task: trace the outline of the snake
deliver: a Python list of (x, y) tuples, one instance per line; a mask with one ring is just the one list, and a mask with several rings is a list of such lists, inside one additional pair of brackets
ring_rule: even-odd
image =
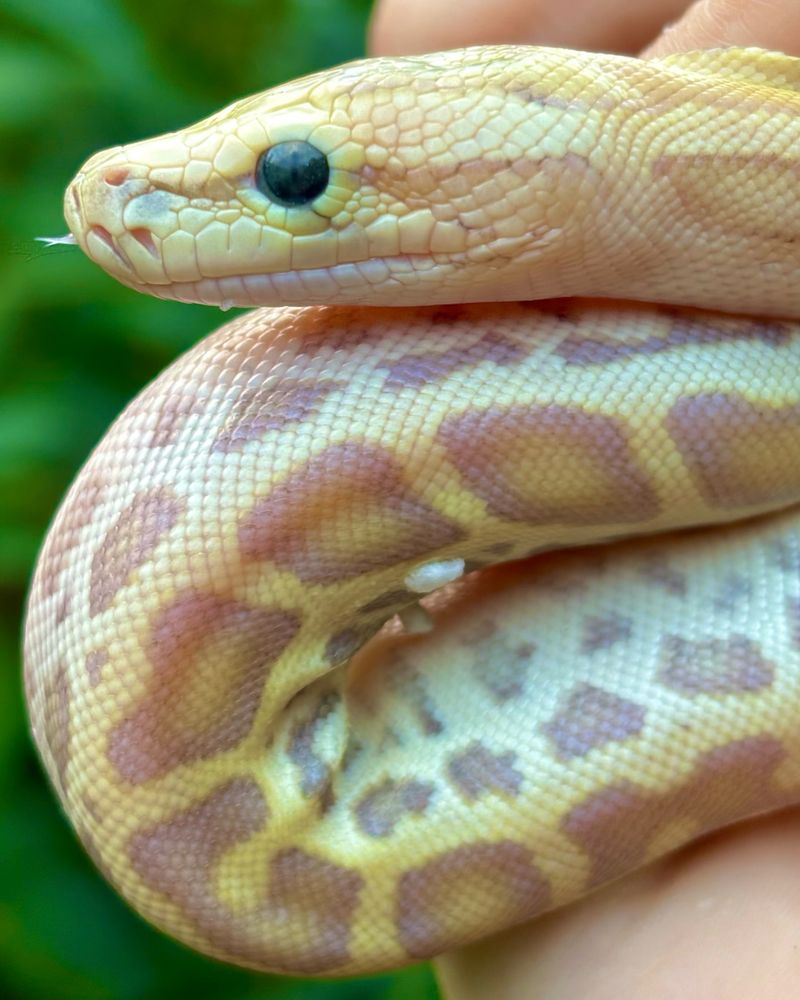
[(138, 913), (202, 953), (255, 969), (313, 976), (361, 975), (432, 957), (570, 903), (712, 830), (800, 801), (800, 238), (800, 61), (777, 52), (735, 47), (646, 59), (536, 47), (485, 46), (417, 57), (362, 59), (242, 99), (185, 130), (112, 148), (89, 158), (66, 190), (64, 207), (72, 239), (117, 281), (163, 299), (249, 308), (178, 359), (127, 407), (86, 462), (50, 526), (31, 586), (24, 631), (25, 689), (34, 740), (62, 807), (100, 871)]

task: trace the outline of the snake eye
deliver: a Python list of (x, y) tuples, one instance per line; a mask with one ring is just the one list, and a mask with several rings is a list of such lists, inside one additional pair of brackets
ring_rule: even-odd
[(305, 141), (286, 141), (271, 147), (261, 155), (256, 166), (255, 179), (258, 189), (273, 201), (286, 206), (298, 206), (310, 203), (326, 189), (330, 173), (327, 158), (319, 149)]

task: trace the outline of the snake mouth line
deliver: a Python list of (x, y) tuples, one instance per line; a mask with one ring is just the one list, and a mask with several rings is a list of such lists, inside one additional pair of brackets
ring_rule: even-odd
[[(460, 264), (455, 254), (445, 260), (439, 255), (435, 261), (429, 256), (408, 254), (343, 263), (323, 268), (297, 268), (285, 271), (217, 276), (202, 276), (190, 281), (171, 281), (167, 278), (161, 283), (140, 279), (126, 254), (118, 248), (111, 234), (97, 234), (120, 263), (124, 264), (128, 275), (115, 275), (123, 284), (159, 298), (220, 307), (224, 310), (233, 307), (249, 308), (268, 305), (323, 305), (346, 301), (352, 304), (392, 306), (414, 304), (409, 300), (417, 288), (427, 304), (458, 304), (468, 301), (469, 289), (460, 286), (435, 300), (431, 298), (434, 284), (426, 279), (431, 272), (442, 275), (447, 268), (457, 268)], [(128, 231), (151, 253), (152, 237)]]

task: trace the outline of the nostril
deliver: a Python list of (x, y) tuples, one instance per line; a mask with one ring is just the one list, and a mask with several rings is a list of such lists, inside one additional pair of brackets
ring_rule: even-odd
[(77, 188), (74, 184), (71, 188), (71, 195), (74, 211), (79, 214), (81, 210), (80, 197)]
[(120, 186), (129, 178), (129, 172), (126, 168), (120, 167), (116, 167), (108, 170), (103, 176), (105, 183), (111, 186)]
[(150, 231), (145, 228), (141, 227), (130, 230), (130, 235), (140, 243), (152, 256), (157, 257), (157, 249)]

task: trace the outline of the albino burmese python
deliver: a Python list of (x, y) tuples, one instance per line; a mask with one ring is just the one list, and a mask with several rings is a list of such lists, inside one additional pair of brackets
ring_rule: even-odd
[[(383, 969), (440, 952), (563, 904), (711, 829), (800, 799), (800, 514), (800, 324), (800, 200), (800, 61), (752, 49), (696, 53), (649, 61), (535, 48), (480, 48), (419, 58), (370, 60), (331, 70), (242, 101), (184, 131), (107, 151), (89, 160), (66, 193), (67, 222), (84, 251), (124, 283), (159, 296), (221, 304), (283, 304), (238, 318), (187, 353), (129, 406), (88, 461), (52, 524), (32, 587), (26, 633), (26, 688), (35, 739), (64, 807), (98, 866), (139, 912), (180, 939), (210, 954), (255, 968), (330, 975)], [(485, 570), (456, 581), (460, 573), (551, 549), (660, 533)], [(602, 296), (594, 301), (507, 302), (561, 295)]]

